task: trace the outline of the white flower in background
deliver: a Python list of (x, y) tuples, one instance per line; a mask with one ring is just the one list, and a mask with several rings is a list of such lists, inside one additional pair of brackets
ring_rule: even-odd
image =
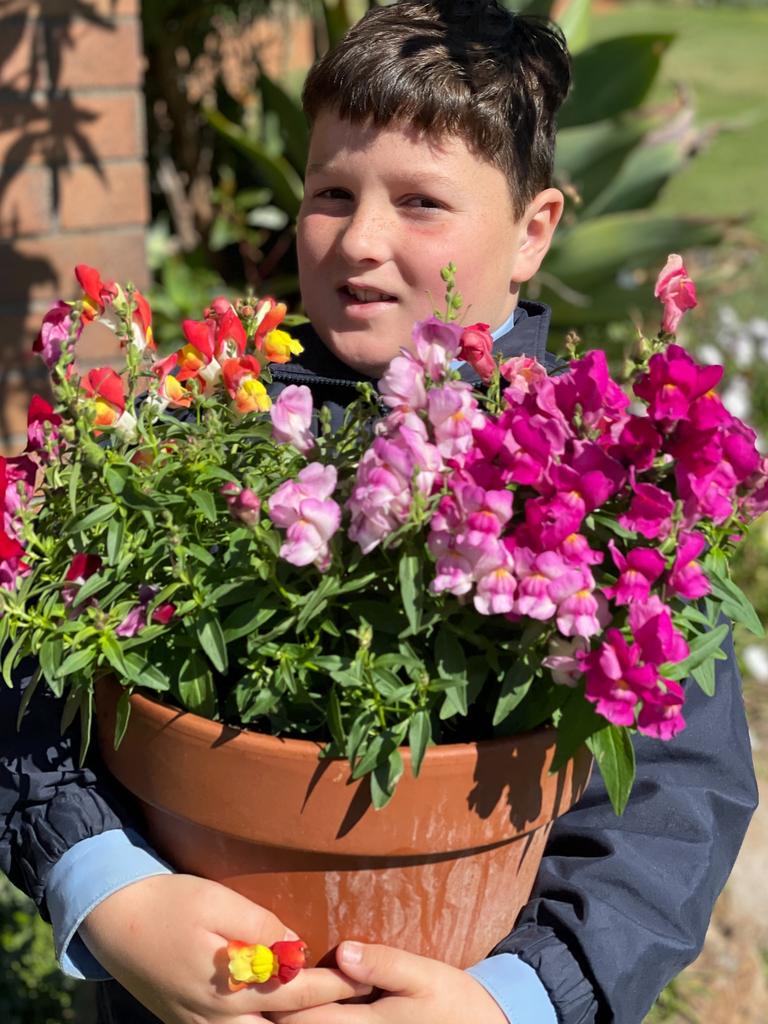
[(748, 383), (743, 377), (734, 377), (727, 384), (721, 394), (723, 403), (729, 412), (740, 419), (747, 418), (751, 410), (751, 397)]
[(765, 644), (753, 644), (746, 645), (742, 652), (742, 658), (747, 673), (756, 680), (763, 683), (768, 682), (768, 649)]

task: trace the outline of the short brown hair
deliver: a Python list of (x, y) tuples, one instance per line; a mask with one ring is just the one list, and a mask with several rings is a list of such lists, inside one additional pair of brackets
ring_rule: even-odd
[(432, 136), (447, 133), (461, 136), (471, 148), (494, 164), (508, 177), (516, 216), (521, 216), (532, 197), (552, 183), (557, 112), (568, 92), (571, 77), (570, 60), (562, 32), (546, 20), (511, 13), (494, 0), (402, 0), (389, 6), (372, 8), (309, 72), (301, 99), (310, 125), (326, 108), (355, 123), (369, 122), (379, 126), (405, 121)]

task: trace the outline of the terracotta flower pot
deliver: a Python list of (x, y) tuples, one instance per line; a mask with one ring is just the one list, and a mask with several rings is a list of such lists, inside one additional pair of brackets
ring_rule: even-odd
[(273, 911), (308, 942), (315, 961), (345, 938), (384, 942), (464, 967), (481, 959), (511, 928), (529, 894), (553, 819), (578, 799), (587, 783), (591, 761), (585, 750), (557, 774), (548, 774), (554, 751), (553, 731), (544, 729), (510, 739), (433, 747), (427, 751), (418, 780), (411, 776), (409, 751), (404, 749), (405, 772), (388, 807), (376, 812), (369, 803), (367, 780), (351, 781), (346, 760), (319, 761), (317, 744), (236, 730), (134, 695), (129, 728), (117, 752), (112, 746), (119, 686), (102, 682), (96, 690), (100, 748), (112, 773), (140, 800), (155, 848), (178, 869), (217, 880)]

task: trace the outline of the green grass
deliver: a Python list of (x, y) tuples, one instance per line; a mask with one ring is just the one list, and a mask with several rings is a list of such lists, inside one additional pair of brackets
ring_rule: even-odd
[(728, 301), (744, 317), (768, 315), (768, 305), (763, 298), (768, 292), (768, 120), (766, 54), (768, 47), (768, 10), (728, 6), (715, 8), (683, 7), (660, 3), (623, 3), (594, 17), (592, 36), (594, 41), (630, 32), (667, 31), (678, 34), (664, 61), (661, 75), (652, 97), (653, 101), (672, 97), (677, 84), (685, 85), (693, 98), (700, 122), (739, 125), (735, 130), (722, 131), (666, 188), (659, 201), (659, 208), (680, 213), (734, 216), (750, 215), (749, 226), (763, 247), (749, 273), (736, 286)]

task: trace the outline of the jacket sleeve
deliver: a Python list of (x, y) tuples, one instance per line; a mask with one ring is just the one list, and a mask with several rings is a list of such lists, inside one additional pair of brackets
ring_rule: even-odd
[(46, 920), (45, 888), (52, 867), (65, 852), (81, 840), (111, 829), (136, 826), (132, 815), (105, 769), (100, 769), (94, 751), (84, 769), (79, 767), (79, 732), (75, 726), (60, 736), (61, 703), (42, 685), (31, 701), (19, 731), (16, 726), (20, 698), (34, 671), (34, 663), (30, 661), (21, 667), (17, 680), (10, 689), (0, 680), (0, 868), (16, 886), (33, 898)]
[(731, 870), (758, 799), (739, 674), (731, 636), (723, 647), (728, 659), (716, 662), (716, 695), (708, 698), (692, 680), (687, 683), (686, 729), (669, 743), (636, 737), (637, 780), (623, 817), (615, 817), (597, 771), (580, 803), (554, 824), (530, 901), (523, 910), (513, 931), (493, 952), (514, 952), (537, 971), (563, 1024), (641, 1024), (664, 985), (696, 957), (704, 941), (713, 906)]

